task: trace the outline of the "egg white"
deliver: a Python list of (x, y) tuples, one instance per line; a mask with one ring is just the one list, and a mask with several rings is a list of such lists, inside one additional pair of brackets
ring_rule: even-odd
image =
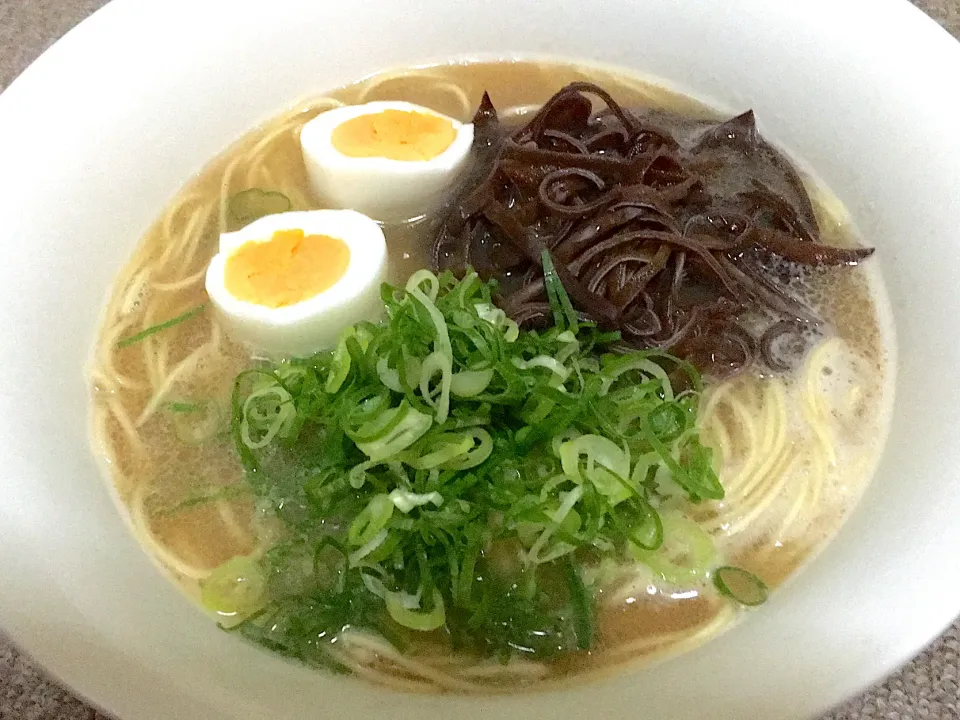
[[(299, 135), (305, 164), (314, 193), (322, 203), (336, 207), (354, 209), (382, 222), (396, 222), (421, 216), (440, 205), (444, 196), (468, 164), (474, 136), (474, 127), (422, 106), (398, 101), (382, 101), (328, 110), (305, 124)], [(377, 157), (353, 157), (342, 154), (334, 147), (331, 137), (336, 127), (353, 118), (379, 113), (385, 110), (394, 110), (422, 113), (442, 118), (450, 122), (456, 134), (450, 146), (435, 158), (419, 161), (403, 161)]]
[[(384, 235), (378, 224), (367, 216), (351, 210), (316, 210), (280, 213), (263, 217), (238, 231), (221, 235), (218, 254), (211, 261), (206, 274), (206, 290), (224, 328), (233, 339), (270, 358), (303, 357), (334, 346), (341, 332), (348, 326), (363, 320), (376, 321), (384, 311), (379, 289), (387, 274), (387, 256)], [(228, 258), (247, 242), (268, 242), (276, 231), (300, 229), (307, 235), (325, 235), (343, 240), (350, 252), (348, 264), (342, 276), (327, 290), (292, 305), (274, 308), (238, 299), (230, 293), (225, 284), (225, 269)]]

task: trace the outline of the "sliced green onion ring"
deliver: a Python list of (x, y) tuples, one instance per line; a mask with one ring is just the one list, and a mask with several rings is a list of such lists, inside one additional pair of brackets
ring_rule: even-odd
[(479, 466), (493, 453), (493, 440), (489, 432), (480, 427), (473, 427), (465, 430), (462, 435), (469, 438), (471, 442), (466, 452), (444, 463), (442, 468), (452, 470), (464, 470)]
[(664, 530), (663, 523), (660, 513), (646, 500), (642, 500), (646, 514), (645, 521), (639, 527), (635, 527), (630, 534), (630, 541), (643, 551), (656, 551), (662, 547), (664, 539)]
[[(356, 442), (357, 447), (373, 461), (380, 461), (391, 457), (411, 446), (429, 430), (433, 423), (433, 418), (429, 415), (407, 406), (401, 420), (393, 425), (389, 432), (369, 442)], [(396, 412), (400, 413), (400, 408), (396, 408)]]
[(352, 522), (348, 531), (348, 542), (355, 546), (362, 546), (368, 543), (382, 531), (390, 521), (395, 506), (393, 501), (387, 494), (378, 494), (372, 498), (366, 506)]
[(425, 470), (441, 467), (453, 460), (467, 454), (474, 445), (473, 437), (465, 433), (443, 433), (430, 437), (426, 437), (411, 450), (404, 459), (405, 463), (416, 469)]
[[(241, 434), (242, 439), (247, 448), (256, 450), (264, 447), (271, 443), (276, 436), (283, 434), (296, 417), (296, 411), (293, 404), (291, 394), (281, 384), (274, 384), (255, 391), (249, 395), (245, 401), (242, 409)], [(256, 407), (256, 403), (272, 395), (277, 397), (277, 410), (269, 417)], [(267, 427), (258, 441), (254, 440), (251, 434), (250, 422), (251, 418), (258, 424), (267, 423)]]
[(324, 386), (325, 393), (334, 394), (339, 390), (350, 373), (351, 365), (351, 359), (346, 342), (349, 337), (354, 337), (357, 331), (352, 327), (348, 327), (341, 335), (333, 352), (329, 373)]
[[(601, 494), (607, 497), (611, 503), (616, 504), (631, 496), (631, 490), (624, 486), (624, 481), (630, 477), (630, 459), (626, 452), (610, 439), (599, 435), (590, 434), (581, 436), (573, 440), (561, 444), (559, 451), (562, 467), (568, 477), (579, 484), (589, 480)], [(585, 457), (585, 465), (581, 467), (581, 456)]]
[(235, 556), (213, 570), (211, 574), (200, 583), (202, 604), (209, 610), (228, 617), (249, 615), (259, 610), (263, 603), (266, 589), (266, 579), (258, 562), (250, 556)]
[(668, 582), (679, 587), (686, 587), (700, 582), (706, 577), (711, 566), (716, 562), (717, 552), (712, 539), (697, 523), (678, 513), (665, 513), (660, 516), (663, 538), (661, 547), (654, 551), (646, 550), (631, 543), (631, 552), (635, 559), (647, 565)]
[(235, 193), (228, 201), (228, 208), (233, 219), (242, 226), (246, 225), (262, 217), (272, 214), (276, 214), (288, 211), (292, 208), (292, 204), (288, 197), (278, 191), (266, 191), (259, 188), (252, 188)]
[(436, 630), (442, 627), (445, 623), (445, 610), (442, 596), (438, 590), (433, 591), (433, 609), (429, 612), (405, 608), (399, 593), (387, 593), (385, 600), (388, 612), (392, 619), (401, 625), (410, 629), (425, 632)]
[[(356, 567), (360, 566), (361, 562), (371, 556), (386, 543), (390, 535), (386, 529), (382, 529), (366, 543), (355, 551), (349, 554), (348, 561), (350, 567)], [(367, 560), (367, 564), (371, 561)]]
[(346, 431), (356, 444), (370, 443), (380, 440), (388, 436), (404, 421), (406, 417), (413, 409), (405, 399), (399, 406), (385, 409), (389, 402), (389, 397), (385, 394), (365, 399), (352, 414), (354, 417), (371, 418), (363, 422), (355, 429)]
[(656, 378), (660, 381), (663, 398), (668, 401), (673, 401), (674, 395), (672, 385), (666, 372), (661, 366), (651, 360), (648, 352), (644, 351), (623, 356), (619, 356), (605, 362), (601, 373), (604, 379), (600, 395), (606, 395), (623, 374), (635, 370), (641, 371)]
[[(412, 274), (408, 279), (406, 289), (409, 293), (415, 290), (423, 293), (433, 304), (436, 300), (438, 295), (440, 285), (439, 280), (434, 273), (426, 269), (422, 269)], [(427, 289), (424, 293), (423, 286), (425, 281), (427, 284)]]
[(480, 394), (488, 387), (494, 376), (494, 370), (490, 368), (479, 370), (462, 370), (453, 374), (451, 380), (451, 393), (456, 396), (467, 398), (473, 397)]
[(386, 357), (381, 357), (378, 361), (376, 367), (378, 376), (383, 385), (396, 392), (403, 392), (404, 390), (401, 381), (400, 371), (390, 366), (389, 361)]
[(722, 566), (713, 571), (713, 582), (718, 591), (723, 595), (742, 605), (750, 607), (761, 605), (768, 599), (769, 593), (768, 587), (757, 575), (736, 566)]

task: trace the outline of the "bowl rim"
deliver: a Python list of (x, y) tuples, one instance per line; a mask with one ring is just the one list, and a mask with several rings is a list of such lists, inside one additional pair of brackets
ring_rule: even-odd
[[(0, 95), (0, 135), (10, 117), (23, 117), (31, 111), (30, 93), (55, 92), (61, 80), (59, 69), (68, 64), (75, 55), (82, 55), (94, 44), (107, 42), (112, 33), (119, 32), (136, 17), (143, 6), (136, 0), (113, 0), (74, 28), (44, 53)], [(886, 22), (898, 24), (918, 40), (925, 42), (933, 58), (934, 50), (940, 60), (947, 59), (955, 70), (960, 70), (960, 45), (929, 17), (906, 0), (834, 0), (834, 4), (870, 12), (882, 17)], [(10, 640), (41, 663), (48, 672), (94, 703), (108, 710), (121, 704), (116, 699), (127, 690), (122, 687), (109, 688), (90, 686), (75, 658), (63, 658), (33, 643), (33, 629), (10, 622), (6, 628)], [(960, 596), (949, 611), (944, 603), (935, 611), (931, 608), (922, 623), (910, 625), (896, 642), (891, 642), (885, 652), (876, 652), (874, 666), (856, 684), (856, 689), (861, 690), (890, 672), (929, 643), (935, 636), (932, 631), (941, 632), (951, 624), (960, 610)], [(821, 711), (839, 700), (854, 688), (850, 686), (841, 690), (835, 689), (818, 704)], [(817, 8), (825, 8), (826, 2), (819, 2)]]

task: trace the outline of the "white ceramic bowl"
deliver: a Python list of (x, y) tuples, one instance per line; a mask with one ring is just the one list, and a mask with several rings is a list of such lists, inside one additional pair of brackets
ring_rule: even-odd
[[(904, 0), (701, 0), (680, 3), (654, 0), (486, 0), (482, 2), (355, 0), (349, 2), (213, 0), (115, 1), (52, 48), (0, 98), (0, 309), (5, 337), (0, 348), (0, 439), (0, 622), (11, 636), (66, 683), (125, 720), (249, 718), (538, 718), (778, 719), (810, 716), (890, 671), (943, 629), (960, 609), (960, 383), (960, 272), (960, 46)], [(703, 648), (661, 666), (561, 692), (480, 699), (410, 697), (310, 672), (221, 633), (161, 576), (125, 529), (88, 448), (84, 365), (106, 288), (145, 228), (191, 173), (249, 127), (309, 91), (320, 91), (385, 67), (465, 56), (515, 53), (569, 56), (629, 67), (729, 108), (755, 107), (765, 133), (807, 162), (845, 200), (868, 241), (879, 247), (900, 339), (899, 384), (891, 435), (880, 470), (856, 513), (826, 552), (745, 624)]]

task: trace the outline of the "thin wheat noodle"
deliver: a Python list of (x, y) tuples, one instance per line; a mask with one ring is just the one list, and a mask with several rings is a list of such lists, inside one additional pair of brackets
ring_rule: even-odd
[(224, 525), (237, 544), (242, 547), (250, 544), (250, 533), (244, 529), (237, 518), (233, 508), (229, 501), (223, 499), (216, 501), (218, 514)]
[(126, 319), (122, 319), (112, 326), (104, 329), (103, 337), (96, 354), (96, 362), (91, 372), (92, 376), (102, 379), (106, 390), (111, 391), (121, 388), (134, 392), (149, 391), (149, 383), (135, 380), (122, 373), (116, 366), (115, 359), (116, 345), (119, 340), (128, 333), (131, 323)]
[(221, 331), (218, 325), (213, 323), (212, 337), (206, 344), (202, 345), (181, 361), (170, 371), (164, 374), (162, 384), (155, 390), (154, 394), (141, 413), (136, 422), (136, 427), (141, 427), (152, 417), (178, 381), (184, 376), (197, 367), (206, 356), (214, 355), (220, 346), (221, 338)]
[(357, 104), (362, 104), (368, 102), (371, 95), (377, 90), (389, 83), (398, 80), (422, 79), (434, 81), (430, 89), (434, 91), (444, 91), (453, 96), (461, 108), (457, 116), (460, 120), (469, 117), (473, 110), (473, 104), (467, 94), (459, 85), (445, 80), (430, 72), (414, 71), (398, 71), (398, 72), (379, 75), (367, 84), (357, 98)]
[(126, 409), (118, 399), (114, 398), (110, 398), (107, 402), (107, 407), (134, 451), (138, 453), (144, 452), (145, 447), (140, 437), (135, 424)]
[(403, 655), (392, 646), (379, 638), (358, 631), (348, 630), (339, 637), (345, 648), (358, 647), (373, 651), (382, 659), (387, 660), (398, 667), (439, 685), (445, 689), (471, 693), (481, 692), (487, 689), (485, 685), (480, 685), (455, 678), (441, 671)]
[(836, 465), (837, 458), (835, 448), (827, 429), (827, 414), (821, 404), (822, 390), (821, 378), (823, 370), (826, 366), (828, 353), (835, 348), (838, 338), (823, 343), (812, 352), (807, 364), (806, 375), (806, 394), (804, 398), (803, 406), (808, 415), (808, 420), (822, 446), (828, 462), (832, 466)]
[(201, 581), (210, 575), (211, 569), (202, 567), (188, 562), (175, 553), (157, 539), (146, 516), (145, 501), (146, 483), (139, 483), (133, 492), (130, 502), (130, 517), (142, 540), (163, 564), (176, 574), (191, 580)]
[(744, 531), (762, 514), (768, 510), (779, 498), (780, 493), (786, 485), (789, 473), (795, 458), (787, 453), (778, 458), (777, 464), (769, 469), (771, 481), (764, 490), (753, 502), (752, 506), (747, 502), (743, 503), (749, 509), (745, 514), (741, 508), (739, 518), (730, 524), (726, 531), (729, 535), (735, 535)]
[(327, 650), (332, 659), (358, 676), (370, 682), (396, 691), (420, 694), (435, 694), (439, 691), (435, 684), (428, 682), (409, 679), (400, 677), (393, 673), (382, 672), (353, 658), (348, 652), (334, 647)]
[(177, 292), (189, 288), (204, 279), (207, 270), (204, 268), (182, 280), (174, 282), (166, 283), (155, 282), (150, 284), (151, 289), (160, 292)]

